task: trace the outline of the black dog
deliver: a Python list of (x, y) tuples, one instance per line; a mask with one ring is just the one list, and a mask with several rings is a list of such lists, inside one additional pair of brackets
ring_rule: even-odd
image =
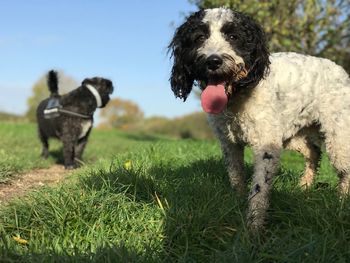
[(96, 109), (104, 107), (110, 99), (109, 95), (113, 92), (113, 85), (111, 81), (107, 79), (97, 77), (84, 79), (81, 86), (65, 95), (60, 96), (58, 93), (58, 79), (56, 71), (49, 71), (47, 79), (48, 86), (51, 94), (49, 98), (44, 100), (38, 105), (37, 112), (37, 116), (39, 137), (43, 145), (42, 153), (42, 157), (47, 158), (49, 153), (49, 149), (48, 138), (56, 138), (62, 141), (63, 145), (63, 150), (64, 164), (66, 169), (72, 169), (77, 167), (75, 160), (80, 160), (87, 142), (93, 123), (93, 115)]

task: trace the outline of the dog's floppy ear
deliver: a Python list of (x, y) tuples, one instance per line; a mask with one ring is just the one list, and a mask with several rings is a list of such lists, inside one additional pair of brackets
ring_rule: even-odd
[(201, 21), (205, 11), (201, 10), (190, 15), (187, 19), (182, 25), (178, 27), (171, 42), (168, 47), (168, 50), (174, 60), (170, 78), (171, 88), (175, 95), (185, 101), (192, 89), (193, 84), (195, 79), (194, 74), (191, 69), (193, 66), (193, 59), (194, 53), (193, 46), (193, 42), (191, 38), (191, 35)]
[(249, 57), (248, 62), (248, 74), (246, 78), (244, 78), (238, 82), (238, 86), (245, 86), (254, 85), (258, 83), (262, 79), (263, 79), (268, 72), (270, 63), (268, 47), (266, 39), (265, 33), (261, 26), (250, 17), (242, 14), (240, 14), (245, 28), (247, 33), (249, 33), (249, 36), (244, 37), (245, 41), (245, 46), (248, 50)]
[(180, 98), (184, 100), (185, 101), (190, 92), (191, 92), (194, 80), (191, 73), (190, 69), (186, 66), (181, 55), (181, 54), (176, 55), (178, 54), (175, 53), (180, 53), (179, 51), (178, 52), (174, 52), (174, 63), (172, 68), (170, 80), (171, 86), (172, 91), (174, 92), (175, 96)]

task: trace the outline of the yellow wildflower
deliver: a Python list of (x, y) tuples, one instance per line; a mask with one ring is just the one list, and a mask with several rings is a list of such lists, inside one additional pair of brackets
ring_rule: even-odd
[(18, 243), (23, 245), (27, 245), (29, 242), (29, 241), (22, 238), (18, 236), (13, 236), (13, 239)]
[(124, 163), (124, 167), (126, 170), (130, 170), (132, 166), (132, 164), (131, 160), (129, 160)]

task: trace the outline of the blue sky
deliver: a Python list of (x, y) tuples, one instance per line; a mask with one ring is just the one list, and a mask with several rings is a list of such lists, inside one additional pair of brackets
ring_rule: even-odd
[(110, 78), (116, 87), (113, 96), (134, 101), (138, 104), (147, 116), (160, 116), (173, 117), (200, 110), (200, 102), (192, 95), (185, 103), (174, 97), (168, 81), (171, 64), (166, 48), (174, 32), (175, 27), (183, 22), (184, 15), (197, 9), (194, 5), (189, 4), (187, 0), (65, 0), (54, 1), (46, 0), (0, 0), (0, 92), (0, 111), (6, 111), (20, 114), (25, 112), (27, 99), (31, 94), (31, 89), (34, 83), (50, 69), (62, 70), (68, 75), (80, 82), (86, 77), (98, 76)]

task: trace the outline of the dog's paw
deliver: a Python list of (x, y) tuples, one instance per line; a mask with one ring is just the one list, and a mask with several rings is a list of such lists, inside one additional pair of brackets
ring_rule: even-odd
[(65, 169), (67, 170), (71, 170), (76, 169), (76, 166), (74, 165), (65, 165)]
[(41, 158), (46, 159), (48, 159), (48, 153), (47, 155), (45, 154), (41, 154)]
[(43, 150), (41, 154), (41, 157), (44, 159), (48, 159), (49, 155), (49, 152), (47, 150)]

